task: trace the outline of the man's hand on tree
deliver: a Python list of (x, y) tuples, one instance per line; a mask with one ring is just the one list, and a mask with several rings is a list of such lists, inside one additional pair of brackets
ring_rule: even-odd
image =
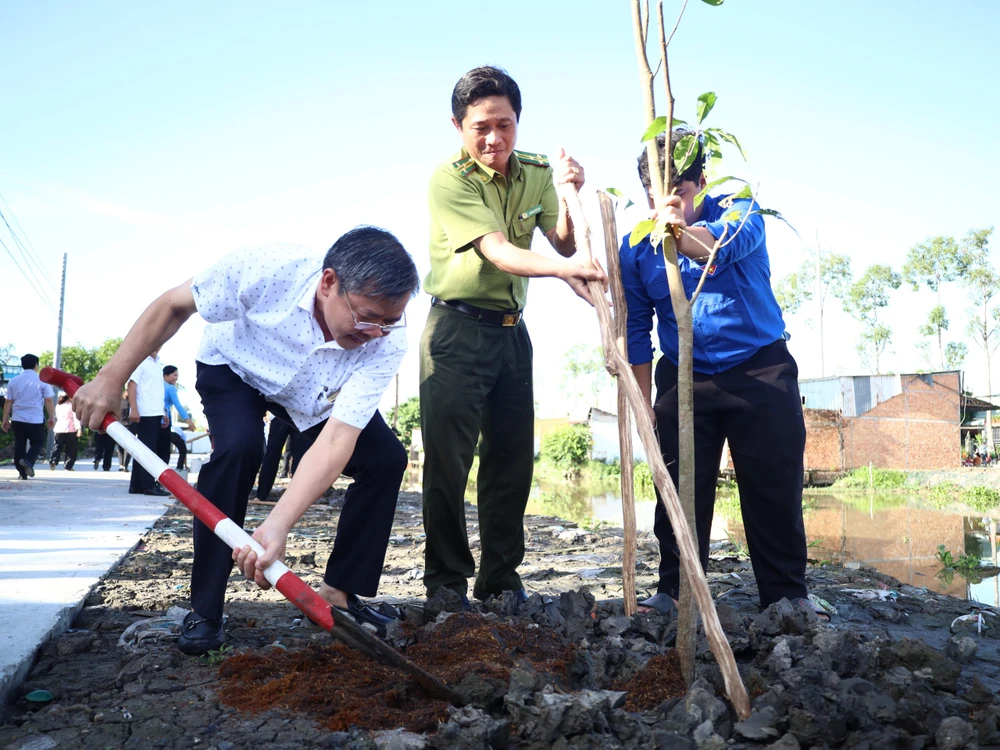
[(564, 149), (560, 148), (555, 162), (553, 165), (553, 180), (555, 184), (563, 184), (572, 183), (578, 191), (583, 187), (585, 180), (585, 175), (583, 167), (574, 159), (565, 153)]

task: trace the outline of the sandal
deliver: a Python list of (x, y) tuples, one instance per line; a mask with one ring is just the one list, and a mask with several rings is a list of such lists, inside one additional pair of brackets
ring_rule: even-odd
[(670, 595), (666, 593), (660, 592), (645, 600), (639, 601), (637, 606), (649, 608), (655, 610), (658, 614), (666, 616), (676, 616), (677, 610), (676, 605)]

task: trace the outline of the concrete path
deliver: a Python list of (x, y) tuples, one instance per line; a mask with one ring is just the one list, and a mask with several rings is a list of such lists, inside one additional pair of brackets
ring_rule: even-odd
[(69, 472), (60, 467), (51, 472), (46, 463), (37, 463), (35, 478), (20, 481), (11, 465), (0, 467), (0, 705), (9, 701), (25, 678), (38, 649), (53, 635), (64, 632), (81, 608), (90, 590), (139, 540), (174, 501), (169, 498), (127, 494), (129, 473), (119, 472), (116, 461), (110, 472), (95, 471), (86, 459)]

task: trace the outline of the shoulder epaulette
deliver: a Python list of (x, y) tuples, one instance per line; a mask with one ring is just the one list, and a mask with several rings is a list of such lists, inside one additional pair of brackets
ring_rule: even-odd
[(467, 176), (477, 168), (475, 161), (470, 157), (466, 157), (452, 163), (452, 167), (460, 173), (462, 177)]
[(515, 150), (514, 153), (520, 163), (544, 167), (549, 167), (550, 165), (549, 161), (546, 155)]

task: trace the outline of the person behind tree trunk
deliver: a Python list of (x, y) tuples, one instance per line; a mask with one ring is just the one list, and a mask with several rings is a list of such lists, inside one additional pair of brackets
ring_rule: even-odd
[(65, 450), (66, 458), (65, 470), (73, 472), (78, 453), (79, 445), (79, 439), (82, 435), (82, 430), (72, 407), (72, 401), (66, 392), (59, 396), (56, 408), (56, 422), (54, 428), (55, 444), (49, 463), (50, 470), (54, 470), (60, 461), (61, 455)]
[[(805, 575), (807, 550), (802, 515), (803, 459), (806, 434), (797, 380), (798, 368), (785, 343), (783, 316), (772, 292), (763, 218), (750, 201), (708, 196), (696, 207), (694, 198), (707, 185), (701, 152), (689, 169), (673, 179), (674, 193), (655, 206), (645, 149), (639, 159), (639, 173), (654, 213), (681, 230), (676, 243), (682, 280), (689, 296), (707, 270), (704, 286), (694, 305), (694, 410), (696, 534), (702, 567), (707, 568), (718, 468), (727, 438), (736, 474), (750, 555), (762, 606), (785, 598), (809, 608)], [(678, 479), (678, 330), (671, 303), (663, 250), (652, 246), (647, 236), (633, 248), (627, 236), (621, 245), (621, 272), (627, 305), (628, 357), (639, 385), (652, 411), (663, 456), (675, 486)], [(656, 503), (654, 529), (660, 548), (658, 593), (640, 604), (662, 611), (671, 611), (679, 590), (679, 554), (674, 532), (661, 502)], [(655, 367), (656, 399), (651, 399), (654, 374), (651, 335), (655, 316), (662, 355)], [(710, 249), (724, 231), (727, 238), (706, 270)], [(662, 175), (666, 135), (657, 141)], [(686, 133), (679, 130), (673, 134), (673, 145)]]

